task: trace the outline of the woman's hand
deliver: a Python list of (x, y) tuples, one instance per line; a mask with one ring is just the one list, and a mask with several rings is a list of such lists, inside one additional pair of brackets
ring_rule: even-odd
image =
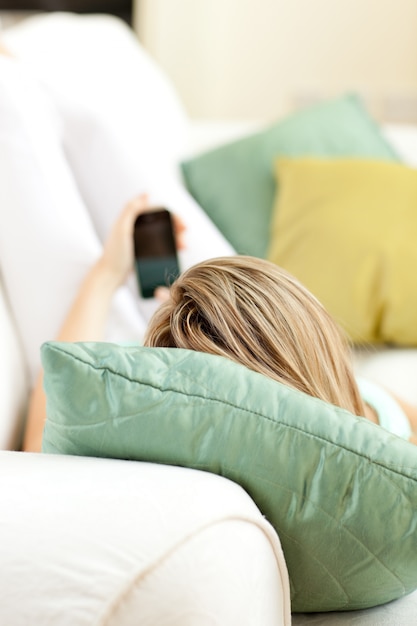
[[(98, 264), (103, 272), (112, 280), (115, 288), (123, 284), (134, 267), (134, 247), (133, 238), (134, 224), (138, 216), (142, 213), (153, 210), (149, 204), (147, 195), (143, 194), (135, 198), (128, 203), (122, 211), (115, 223), (105, 244), (102, 256)], [(182, 249), (184, 246), (183, 234), (184, 236), (185, 227), (182, 221), (176, 216), (173, 216), (173, 221), (177, 245), (178, 249)]]

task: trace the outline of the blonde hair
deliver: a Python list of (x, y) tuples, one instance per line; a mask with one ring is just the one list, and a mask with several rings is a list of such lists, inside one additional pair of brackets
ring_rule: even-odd
[(265, 260), (246, 256), (232, 256), (213, 259), (197, 264), (182, 274), (171, 287), (169, 300), (160, 307), (151, 320), (145, 340), (145, 345), (156, 347), (178, 347), (224, 356), (251, 369), (308, 394), (346, 409), (358, 415), (363, 415), (364, 409), (354, 378), (346, 339), (339, 328), (316, 298), (292, 276), (277, 266)]

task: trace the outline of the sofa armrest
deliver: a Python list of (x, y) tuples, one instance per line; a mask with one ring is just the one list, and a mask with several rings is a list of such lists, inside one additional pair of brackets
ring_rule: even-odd
[(18, 626), (30, 623), (42, 624), (126, 626), (140, 617), (141, 625), (161, 624), (179, 626), (211, 624), (280, 626), (290, 624), (290, 609), (288, 576), (278, 537), (246, 493), (237, 485), (221, 477), (189, 469), (117, 460), (0, 452), (0, 481), (3, 501), (0, 513), (2, 566), (0, 570), (1, 605), (0, 623)]

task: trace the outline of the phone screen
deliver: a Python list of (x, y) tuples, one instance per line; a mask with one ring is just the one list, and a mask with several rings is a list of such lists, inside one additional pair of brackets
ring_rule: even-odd
[(143, 298), (152, 298), (155, 290), (158, 286), (165, 286), (169, 287), (179, 274), (179, 267), (171, 214), (163, 208), (139, 215), (135, 222), (134, 233), (135, 267), (140, 291)]

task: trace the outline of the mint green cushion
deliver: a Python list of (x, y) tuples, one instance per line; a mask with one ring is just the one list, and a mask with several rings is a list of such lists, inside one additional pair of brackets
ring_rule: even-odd
[(363, 419), (282, 385), (225, 358), (185, 350), (127, 347), (104, 343), (48, 343), (41, 348), (49, 410), (43, 441), (43, 452), (135, 459), (190, 467), (222, 475), (242, 485), (275, 528), (281, 540), (290, 575), (293, 610), (298, 612), (358, 609), (377, 605), (402, 596), (417, 587), (417, 448)]
[(296, 113), (261, 132), (226, 145), (182, 163), (183, 177), (190, 192), (212, 220), (239, 253), (265, 257), (269, 239), (269, 227), (276, 188), (274, 177), (274, 161), (280, 156), (370, 157), (397, 161), (396, 154), (384, 138), (378, 126), (372, 119), (356, 95), (347, 95), (334, 100), (327, 101)]

